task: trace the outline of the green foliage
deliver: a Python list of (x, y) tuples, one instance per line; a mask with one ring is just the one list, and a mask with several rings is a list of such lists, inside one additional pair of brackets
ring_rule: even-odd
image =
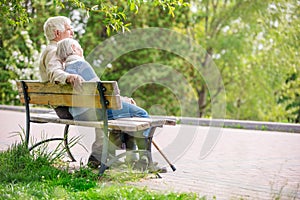
[(23, 182), (40, 181), (44, 178), (48, 180), (56, 179), (57, 175), (64, 176), (67, 174), (51, 166), (53, 164), (49, 161), (47, 156), (40, 155), (36, 157), (30, 154), (28, 150), (25, 145), (19, 144), (14, 144), (6, 151), (1, 153), (0, 156), (1, 165), (0, 168), (0, 180), (2, 183), (19, 182)]
[[(107, 37), (114, 32), (125, 31), (129, 30), (130, 23), (126, 22), (128, 13), (132, 12), (136, 13), (142, 5), (147, 4), (147, 2), (141, 1), (130, 1), (122, 3), (107, 1), (82, 1), (74, 0), (64, 1), (56, 0), (51, 3), (45, 0), (39, 1), (28, 1), (24, 2), (19, 0), (11, 2), (7, 1), (1, 2), (0, 39), (0, 73), (1, 75), (0, 104), (19, 104), (15, 84), (15, 80), (20, 79), (39, 79), (38, 66), (39, 56), (42, 48), (46, 45), (46, 41), (43, 35), (43, 24), (49, 16), (64, 15), (70, 17), (74, 22), (76, 35), (81, 39), (83, 34), (87, 33), (81, 42), (87, 47), (85, 52), (89, 52), (90, 48), (94, 48), (97, 43)], [(173, 14), (175, 8), (187, 5), (180, 0), (160, 1), (156, 0), (148, 4), (168, 10), (170, 14)], [(96, 22), (99, 26), (93, 26)], [(88, 29), (92, 26), (92, 30)]]
[(277, 96), (278, 96), (278, 102), (279, 104), (284, 106), (286, 111), (287, 111), (287, 118), (289, 122), (291, 122), (300, 123), (300, 78), (299, 74), (295, 70), (287, 79), (285, 84), (282, 87), (282, 88)]
[[(0, 153), (0, 162), (2, 163), (0, 167), (0, 183), (24, 183), (39, 182), (48, 183), (49, 186), (62, 186), (73, 191), (83, 191), (95, 186), (98, 179), (98, 175), (94, 173), (88, 168), (81, 168), (73, 173), (69, 173), (69, 167), (59, 160), (62, 156), (64, 152), (58, 150), (60, 146), (50, 152), (48, 148), (47, 144), (43, 145), (36, 149), (29, 152), (28, 148), (25, 144), (24, 133), (15, 133), (21, 137), (21, 143), (14, 144), (5, 151)], [(72, 147), (78, 140), (76, 139), (71, 139), (70, 143)]]
[(83, 199), (81, 200), (90, 199), (133, 199), (131, 200), (140, 199), (151, 199), (186, 200), (201, 199), (205, 200), (205, 197), (200, 198), (193, 194), (183, 193), (179, 194), (175, 193), (168, 193), (164, 194), (152, 192), (150, 192), (144, 188), (144, 189), (130, 186), (118, 185), (107, 186), (105, 185), (95, 187), (90, 189), (86, 191), (70, 191), (63, 187), (59, 186), (51, 186), (46, 183), (32, 182), (27, 184), (21, 183), (16, 183), (4, 185), (2, 183), (0, 186), (0, 200), (15, 199), (30, 199), (34, 200), (47, 199), (54, 199), (52, 200), (61, 199)]
[(21, 0), (5, 1), (5, 0), (0, 2), (0, 10), (1, 24), (2, 26), (5, 19), (5, 23), (12, 26), (16, 26), (23, 25), (29, 22), (30, 18), (29, 19), (28, 14), (26, 9), (24, 6), (25, 3)]
[[(87, 193), (83, 194), (76, 193), (75, 200), (76, 198), (87, 199), (100, 199), (98, 198), (105, 199), (156, 199), (160, 200), (165, 199), (173, 199), (186, 200), (199, 199), (195, 194), (184, 193), (180, 194), (169, 192), (164, 194), (152, 192), (147, 191), (146, 188), (138, 188), (130, 186), (122, 186), (122, 185), (118, 187), (112, 186), (114, 187), (105, 187), (91, 190)], [(200, 199), (204, 199), (206, 199), (204, 197)]]
[(199, 19), (199, 24), (195, 25), (193, 31), (195, 39), (198, 39), (206, 48), (208, 53), (213, 57), (215, 62), (221, 71), (226, 91), (227, 113), (226, 111), (227, 118), (252, 120), (275, 121), (286, 121), (287, 111), (282, 105), (277, 103), (277, 99), (276, 95), (284, 83), (285, 79), (291, 68), (295, 68), (299, 62), (295, 57), (298, 54), (296, 48), (298, 42), (299, 29), (296, 24), (300, 22), (297, 16), (297, 5), (291, 2), (279, 1), (274, 2), (272, 1), (231, 1), (221, 2), (205, 1), (205, 5), (197, 4), (199, 15), (204, 17)]
[[(188, 36), (191, 42), (197, 42), (208, 53), (198, 61), (203, 67), (207, 66), (208, 58), (212, 58), (221, 73), (226, 92), (226, 118), (238, 119), (292, 122), (299, 122), (298, 80), (287, 81), (292, 73), (299, 77), (299, 15), (298, 2), (289, 0), (268, 1), (213, 1), (209, 0), (197, 1), (186, 1), (178, 0), (162, 1), (158, 0), (150, 1), (131, 0), (125, 1), (101, 1), (74, 0), (64, 1), (56, 0), (49, 4), (47, 0), (38, 1), (21, 1), (17, 0), (12, 2), (5, 1), (1, 2), (0, 74), (0, 104), (19, 104), (15, 84), (15, 79), (35, 79), (39, 77), (37, 64), (40, 53), (46, 42), (43, 34), (42, 25), (48, 17), (56, 15), (64, 15), (70, 17), (73, 23), (76, 37), (84, 48), (86, 56), (101, 43), (115, 34), (132, 30), (138, 28), (161, 27), (173, 30)], [(151, 49), (141, 49), (122, 56), (110, 64), (111, 68), (105, 67), (105, 73), (100, 75), (102, 80), (118, 80), (136, 67), (149, 63), (157, 63), (170, 66), (185, 78), (193, 90), (187, 95), (189, 100), (196, 98), (197, 103), (193, 105), (191, 113), (199, 112), (198, 116), (207, 117), (212, 117), (212, 106), (211, 97), (218, 96), (218, 91), (210, 91), (203, 78), (191, 63), (169, 52)], [(137, 100), (139, 105), (156, 114), (162, 111), (168, 115), (182, 115), (181, 108), (176, 95), (173, 91), (160, 85), (147, 83), (136, 90), (132, 95)], [(153, 74), (155, 79), (159, 74)]]

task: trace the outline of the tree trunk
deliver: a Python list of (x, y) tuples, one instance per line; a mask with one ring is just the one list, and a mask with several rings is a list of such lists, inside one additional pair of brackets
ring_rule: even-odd
[[(201, 88), (199, 89), (197, 89), (198, 101), (199, 112), (199, 116), (197, 117), (203, 117), (205, 113), (207, 105), (206, 99), (207, 93), (207, 86), (206, 88), (204, 81), (202, 85), (201, 83)], [(209, 62), (212, 62), (211, 57), (210, 57), (213, 51), (213, 49), (211, 47), (207, 48), (207, 49), (204, 61), (201, 63), (203, 68), (209, 67)]]
[(206, 107), (206, 89), (205, 85), (201, 85), (201, 89), (197, 89), (198, 101), (199, 112), (199, 116), (197, 117), (201, 117), (204, 116)]

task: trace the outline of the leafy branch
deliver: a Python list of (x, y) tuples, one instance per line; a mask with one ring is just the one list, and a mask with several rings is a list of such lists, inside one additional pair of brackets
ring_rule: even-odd
[[(152, 1), (134, 0), (127, 0), (127, 6), (123, 8), (114, 4), (112, 1), (104, 0), (100, 0), (90, 7), (82, 1), (78, 0), (69, 0), (65, 1), (61, 0), (53, 0), (53, 6), (64, 9), (66, 8), (66, 4), (71, 4), (73, 7), (84, 10), (86, 11), (88, 18), (91, 13), (96, 13), (105, 16), (105, 18), (102, 23), (106, 26), (106, 28), (108, 35), (113, 31), (117, 32), (121, 31), (124, 32), (129, 30), (130, 23), (126, 23), (126, 19), (129, 12), (138, 13), (140, 7), (144, 4), (149, 4), (163, 9), (167, 9), (169, 14), (173, 17), (175, 16), (174, 11), (178, 8), (184, 6), (188, 6), (190, 5), (182, 0), (156, 0)], [(21, 0), (16, 0), (14, 5), (6, 0), (4, 3), (0, 2), (1, 16), (2, 19), (8, 19), (9, 24), (13, 26), (22, 26), (30, 22), (31, 19), (26, 9), (28, 5)]]

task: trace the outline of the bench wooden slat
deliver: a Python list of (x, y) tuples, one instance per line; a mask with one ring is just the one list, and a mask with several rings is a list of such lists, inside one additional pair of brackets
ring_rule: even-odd
[[(30, 99), (29, 103), (32, 104), (44, 105), (59, 106), (79, 107), (100, 108), (102, 107), (100, 101), (100, 96), (79, 95), (59, 94), (44, 94), (37, 93), (33, 94), (28, 94), (30, 95)], [(106, 108), (113, 109), (120, 109), (122, 106), (121, 99), (122, 98), (118, 95), (114, 96), (106, 96), (106, 98), (109, 102), (108, 107)], [(25, 104), (24, 96), (23, 94), (20, 94), (20, 101)]]
[[(43, 83), (35, 81), (25, 81), (29, 98), (29, 104), (47, 105), (56, 106), (82, 107), (95, 108), (101, 108), (100, 97), (99, 93), (97, 89), (97, 82), (82, 82), (82, 91), (80, 92), (73, 90), (73, 87), (69, 84), (56, 84), (45, 82)], [(109, 103), (107, 108), (112, 109), (121, 109), (122, 107), (121, 96), (120, 98), (119, 92), (118, 85), (116, 81), (105, 81), (101, 82), (106, 89), (104, 93), (106, 99)], [(18, 91), (19, 89), (20, 102), (25, 103), (23, 91), (21, 81), (17, 81)]]
[[(97, 89), (97, 84), (94, 82), (83, 82), (82, 87), (82, 91), (78, 91), (74, 90), (72, 86), (69, 84), (55, 84), (47, 82), (39, 82), (35, 80), (30, 81), (26, 80), (27, 89), (28, 93), (32, 93), (63, 94), (70, 94), (91, 95), (99, 95)], [(119, 91), (117, 82), (115, 81), (102, 81), (103, 86), (106, 88), (105, 95), (120, 95), (120, 91)], [(21, 83), (21, 81), (17, 81), (17, 84), (19, 93), (23, 93)]]
[(163, 125), (175, 126), (177, 122), (176, 123), (177, 119), (174, 117), (162, 117), (152, 116), (152, 119), (164, 119), (165, 120), (165, 124)]
[(148, 122), (152, 125), (155, 126), (159, 124), (166, 125), (175, 126), (176, 124), (176, 118), (166, 118), (162, 117), (162, 118), (155, 117), (147, 118), (142, 118), (135, 117), (131, 118), (123, 118), (119, 120), (132, 121), (141, 121)]
[(126, 123), (135, 121), (140, 122), (145, 122), (149, 123), (151, 127), (156, 127), (163, 126), (166, 122), (166, 120), (162, 119), (157, 119), (147, 118), (133, 117), (131, 118), (121, 118), (117, 119), (120, 121), (124, 121), (128, 122)]
[(129, 123), (125, 121), (113, 120), (108, 120), (108, 127), (111, 129), (116, 130), (120, 130), (126, 132), (133, 132), (142, 131), (146, 129), (150, 128), (150, 124), (146, 122), (133, 122)]

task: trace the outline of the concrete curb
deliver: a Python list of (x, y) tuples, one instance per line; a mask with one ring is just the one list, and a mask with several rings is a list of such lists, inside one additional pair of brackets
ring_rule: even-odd
[[(25, 106), (16, 106), (4, 105), (0, 105), (0, 110), (7, 110), (12, 111), (25, 112)], [(34, 108), (32, 107), (30, 108), (31, 112), (36, 113), (47, 113), (53, 111), (52, 109), (44, 108)]]
[(226, 128), (236, 128), (243, 129), (256, 130), (277, 131), (295, 133), (300, 133), (300, 124), (284, 123), (275, 122), (253, 121), (239, 120), (217, 119), (192, 118), (188, 118), (184, 117), (182, 118), (181, 119), (181, 124), (185, 124), (203, 126), (223, 127)]
[[(300, 124), (272, 122), (253, 121), (241, 120), (216, 119), (195, 118), (185, 117), (177, 117), (155, 116), (150, 116), (154, 118), (159, 118), (176, 119), (178, 122), (178, 124), (190, 125), (201, 126), (211, 126), (215, 127), (234, 128), (254, 130), (279, 131), (283, 132), (296, 133), (300, 133)], [(25, 112), (25, 107), (23, 106), (18, 106), (0, 105), (0, 110), (8, 110), (12, 111)], [(35, 113), (45, 113), (53, 111), (52, 109), (42, 108), (31, 108), (31, 111)]]

